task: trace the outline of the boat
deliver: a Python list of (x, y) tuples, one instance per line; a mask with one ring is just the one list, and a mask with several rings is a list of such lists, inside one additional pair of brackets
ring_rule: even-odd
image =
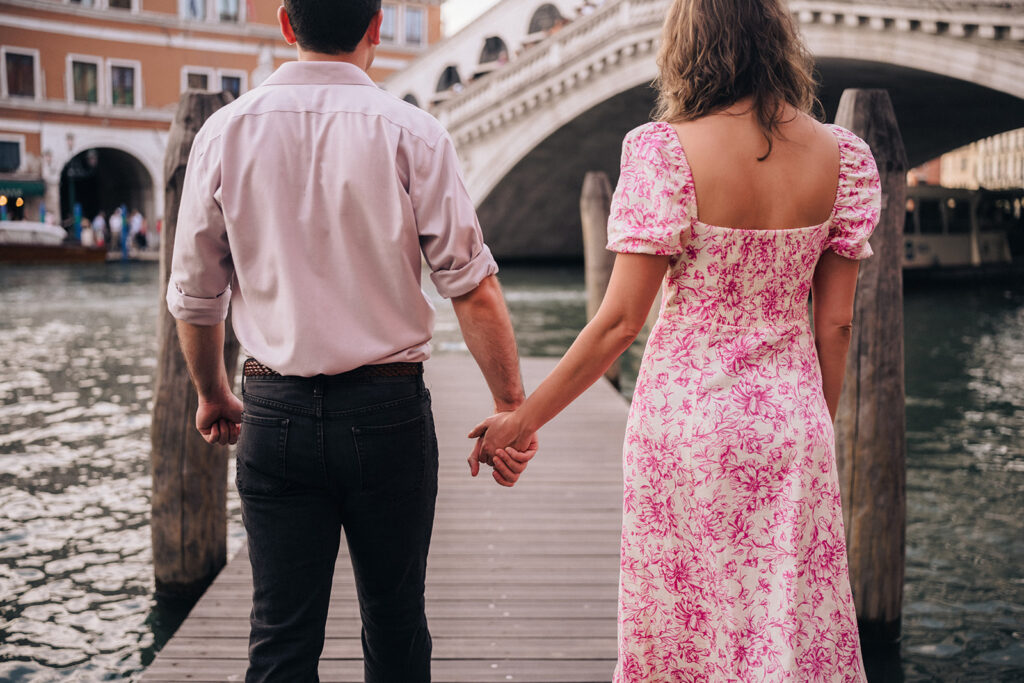
[(1014, 263), (1014, 244), (1024, 232), (1024, 190), (992, 191), (948, 188), (937, 186), (920, 185), (908, 187), (904, 241), (903, 265), (905, 270), (950, 269), (985, 269), (1007, 267)]
[(21, 221), (0, 221), (0, 262), (19, 264), (85, 263), (104, 263), (108, 255), (104, 247), (84, 246), (76, 242), (68, 242), (65, 230), (60, 227), (41, 222)]

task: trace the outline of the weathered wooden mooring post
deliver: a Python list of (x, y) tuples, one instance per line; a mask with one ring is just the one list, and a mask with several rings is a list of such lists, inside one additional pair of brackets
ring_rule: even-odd
[(902, 276), (903, 230), (905, 215), (907, 159), (895, 114), (887, 91), (848, 89), (843, 93), (835, 121), (868, 142), (880, 171), (882, 186), (882, 212), (880, 222), (870, 241), (876, 255), (861, 264), (855, 305), (854, 324), (844, 384), (835, 428), (837, 462), (839, 471), (852, 586), (863, 643), (883, 645), (900, 641), (905, 559), (906, 493), (905, 451), (906, 447)]
[[(191, 384), (180, 348), (175, 323), (165, 305), (177, 216), (188, 157), (196, 134), (210, 115), (233, 99), (230, 94), (189, 91), (182, 95), (170, 133), (165, 159), (166, 194), (164, 227), (160, 250), (159, 349), (151, 433), (152, 471), (151, 530), (156, 591), (159, 598), (191, 599), (199, 596), (226, 563), (226, 533), (227, 447), (208, 445), (194, 428), (198, 397)], [(229, 378), (234, 378), (239, 350), (229, 325), (225, 350), (225, 361)]]
[[(580, 199), (580, 207), (583, 235), (585, 270), (585, 282), (587, 297), (587, 321), (591, 320), (600, 306), (608, 286), (616, 254), (606, 249), (607, 239), (607, 231), (612, 195), (612, 186), (606, 173), (599, 171), (586, 173)], [(617, 388), (621, 385), (621, 361), (617, 359), (606, 372), (605, 377)]]

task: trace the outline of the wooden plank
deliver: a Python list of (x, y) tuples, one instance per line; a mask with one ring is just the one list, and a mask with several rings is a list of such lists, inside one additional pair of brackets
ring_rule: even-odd
[[(558, 661), (544, 660), (505, 660), (467, 659), (458, 661), (440, 660), (433, 663), (432, 677), (433, 683), (506, 683), (510, 681), (521, 683), (607, 683), (611, 678), (615, 660), (590, 660), (586, 659)], [(233, 659), (211, 659), (187, 662), (175, 660), (168, 666), (156, 660), (143, 681), (241, 681), (243, 677), (238, 670), (238, 661)], [(321, 663), (320, 680), (324, 683), (344, 683), (363, 680), (362, 662), (358, 660), (326, 660)]]
[[(433, 680), (439, 682), (542, 681), (546, 683), (609, 681), (615, 660), (618, 549), (621, 526), (621, 446), (627, 408), (625, 401), (605, 382), (593, 388), (541, 433), (541, 451), (515, 489), (500, 488), (487, 476), (471, 479), (464, 460), (472, 445), (465, 435), (482, 415), (477, 412), (490, 401), (482, 378), (469, 357), (447, 355), (428, 362), (427, 380), (432, 392), (441, 456), (439, 494), (427, 581), (427, 614), (434, 642)], [(249, 610), (251, 606), (251, 569), (244, 549), (226, 567), (140, 680), (145, 681), (242, 680), (246, 666)], [(351, 569), (343, 543), (336, 573), (321, 672), (322, 681), (362, 681), (358, 612)], [(553, 360), (524, 359), (526, 385), (535, 387), (553, 366)]]
[[(575, 637), (595, 638), (614, 637), (616, 632), (615, 618), (575, 619), (558, 618), (544, 619), (502, 619), (497, 617), (481, 619), (462, 618), (442, 619), (431, 618), (428, 613), (431, 634), (440, 637), (473, 637), (485, 633), (494, 639), (524, 637), (560, 637), (570, 633)], [(183, 635), (196, 638), (223, 637), (247, 637), (249, 633), (248, 614), (247, 609), (243, 620), (239, 614), (220, 618), (201, 618), (191, 619), (178, 631)], [(327, 633), (330, 637), (359, 637), (359, 620), (350, 618), (328, 618)]]
[[(541, 638), (521, 638), (497, 640), (477, 637), (449, 638), (433, 637), (433, 660), (465, 660), (469, 654), (481, 659), (495, 658), (545, 660), (584, 659), (593, 655), (595, 651), (615, 651), (615, 637), (601, 638), (561, 637)], [(245, 659), (248, 645), (247, 637), (219, 638), (201, 638), (177, 637), (161, 651), (162, 657), (174, 659)], [(347, 638), (330, 638), (326, 640), (322, 660), (337, 659), (359, 659), (362, 654), (359, 637)]]
[[(428, 611), (431, 621), (459, 618), (492, 619), (572, 619), (599, 618), (616, 619), (615, 605), (607, 600), (581, 601), (561, 600), (499, 600), (491, 601), (483, 600), (434, 600), (428, 602)], [(235, 598), (206, 600), (191, 611), (190, 618), (217, 618), (226, 613), (236, 613), (249, 609), (252, 601), (242, 597)], [(354, 596), (349, 599), (336, 599), (332, 596), (330, 619), (355, 620), (359, 618), (358, 603)]]

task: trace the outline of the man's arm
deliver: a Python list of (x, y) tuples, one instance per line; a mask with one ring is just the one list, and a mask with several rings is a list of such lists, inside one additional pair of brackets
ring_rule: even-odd
[[(482, 280), (476, 288), (466, 294), (451, 298), (466, 344), (481, 370), (494, 399), (496, 412), (504, 412), (516, 409), (526, 399), (521, 376), (517, 348), (511, 322), (497, 277), (491, 274)], [(479, 441), (469, 459), (472, 476), (478, 473), (480, 460), (491, 464), (494, 452), (481, 452), (482, 445)], [(532, 433), (513, 446), (520, 450), (536, 450), (536, 435)]]
[(232, 393), (224, 362), (224, 348), (225, 326), (224, 321), (208, 327), (177, 320), (177, 330), (180, 343), (192, 381), (197, 391), (199, 401), (196, 419), (196, 427), (207, 442), (224, 445), (236, 443), (239, 435), (243, 403)]
[(518, 407), (525, 399), (519, 364), (518, 353), (511, 322), (497, 276), (492, 275), (485, 278), (476, 288), (464, 295), (452, 298), (453, 306), (466, 344), (483, 373), (495, 402), (496, 411), (510, 411)]

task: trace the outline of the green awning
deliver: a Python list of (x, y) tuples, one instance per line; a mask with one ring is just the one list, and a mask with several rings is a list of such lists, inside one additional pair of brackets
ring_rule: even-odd
[(45, 185), (43, 181), (30, 181), (4, 180), (0, 179), (0, 196), (5, 196), (11, 198), (37, 196), (41, 196), (45, 194)]

